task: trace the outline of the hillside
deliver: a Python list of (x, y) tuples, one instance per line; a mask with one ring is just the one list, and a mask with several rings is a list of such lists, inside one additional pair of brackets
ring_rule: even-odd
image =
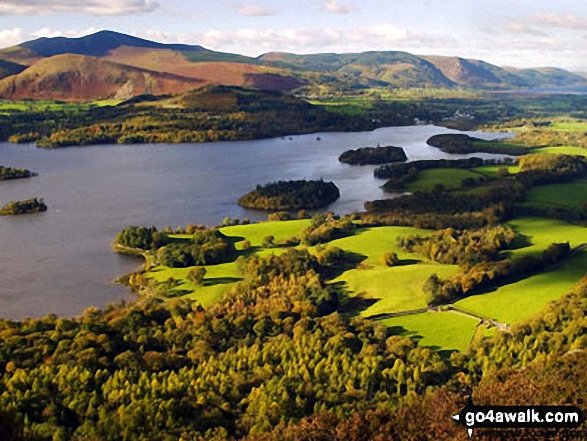
[(252, 60), (255, 64), (243, 62), (238, 56), (232, 57), (228, 54), (220, 54), (217, 58), (214, 52), (184, 52), (167, 49), (153, 49), (125, 46), (121, 46), (108, 54), (104, 59), (144, 69), (175, 74), (180, 76), (198, 79), (209, 84), (218, 84), (236, 86), (244, 86), (266, 90), (288, 91), (299, 86), (301, 82), (283, 69), (262, 66)]
[(562, 69), (554, 68), (537, 68), (535, 69), (508, 69), (509, 72), (525, 81), (528, 87), (537, 87), (568, 86), (585, 84), (585, 78), (579, 74), (575, 74)]
[(176, 75), (145, 70), (119, 64), (88, 56), (67, 54), (54, 56), (38, 62), (19, 74), (8, 77), (0, 81), (0, 96), (10, 99), (19, 99), (31, 97), (42, 99), (56, 99), (78, 101), (82, 101), (111, 98), (126, 99), (139, 94), (178, 94), (202, 84), (201, 80)]
[(255, 58), (235, 54), (212, 51), (198, 45), (164, 44), (110, 31), (103, 31), (80, 38), (42, 38), (0, 50), (0, 97), (11, 99), (55, 99), (75, 101), (88, 101), (109, 97), (129, 98), (145, 93), (152, 94), (181, 93), (203, 84), (238, 86), (263, 90), (312, 94), (317, 88), (325, 86), (327, 91), (355, 90), (369, 88), (504, 89), (538, 87), (554, 87), (587, 84), (586, 77), (555, 68), (523, 69), (502, 68), (479, 60), (438, 56), (421, 56), (399, 51), (378, 51), (338, 54), (332, 53), (299, 55), (290, 53), (270, 52)]
[(404, 52), (391, 51), (389, 52), (371, 52), (348, 54), (322, 54), (302, 55), (274, 52), (263, 55), (258, 58), (263, 61), (283, 66), (290, 66), (305, 70), (345, 75), (346, 79), (355, 77), (357, 81), (365, 79), (373, 85), (384, 85), (402, 87), (454, 87), (455, 83), (448, 78), (436, 67), (428, 61), (420, 57)]
[(19, 74), (21, 72), (27, 68), (19, 64), (4, 60), (0, 60), (0, 79)]

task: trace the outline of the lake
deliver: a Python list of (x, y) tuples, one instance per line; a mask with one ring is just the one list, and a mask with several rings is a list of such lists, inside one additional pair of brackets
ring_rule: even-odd
[[(365, 201), (389, 197), (380, 188), (384, 181), (373, 178), (373, 166), (352, 166), (339, 163), (337, 158), (343, 151), (366, 146), (391, 145), (404, 147), (409, 160), (425, 159), (479, 157), (497, 157), (489, 154), (449, 155), (426, 144), (426, 140), (435, 134), (456, 132), (436, 126), (386, 127), (372, 132), (348, 133), (324, 133), (256, 141), (205, 143), (200, 144), (116, 145), (75, 147), (51, 150), (39, 149), (31, 145), (0, 144), (0, 165), (26, 168), (40, 174), (34, 178), (0, 182), (0, 204), (35, 197), (43, 197), (49, 208), (47, 213), (0, 218), (0, 317), (17, 319), (27, 316), (36, 317), (51, 313), (67, 316), (79, 315), (88, 306), (104, 307), (108, 302), (132, 297), (127, 288), (111, 283), (117, 276), (134, 270), (142, 263), (135, 258), (121, 256), (112, 252), (110, 245), (118, 232), (129, 225), (184, 226), (189, 223), (216, 225), (226, 216), (259, 220), (266, 219), (267, 214), (243, 209), (236, 204), (238, 198), (260, 184), (278, 180), (322, 178), (336, 182), (342, 197), (326, 209), (342, 214), (362, 210)], [(509, 135), (472, 132), (475, 137), (491, 139)]]

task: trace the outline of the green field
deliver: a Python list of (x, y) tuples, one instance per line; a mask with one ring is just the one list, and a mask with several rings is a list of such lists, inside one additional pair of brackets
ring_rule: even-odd
[(587, 122), (577, 121), (557, 121), (546, 127), (553, 130), (564, 131), (583, 131), (583, 132), (587, 131)]
[(407, 316), (396, 317), (388, 319), (382, 320), (381, 323), (388, 327), (394, 333), (404, 336), (408, 336), (418, 340), (421, 345), (445, 350), (455, 350), (464, 351), (468, 346), (479, 322), (478, 320), (450, 311), (446, 312), (428, 312)]
[[(407, 235), (424, 234), (429, 231), (406, 227), (379, 227), (373, 228), (360, 229), (352, 236), (332, 241), (329, 245), (338, 247), (350, 252), (361, 255), (364, 259), (358, 267), (347, 271), (332, 282), (342, 283), (349, 296), (353, 297), (359, 295), (364, 299), (378, 300), (372, 305), (360, 312), (362, 316), (370, 316), (383, 313), (403, 311), (425, 307), (426, 305), (422, 288), (427, 279), (435, 272), (442, 277), (449, 277), (457, 271), (457, 267), (437, 264), (432, 262), (420, 262), (420, 257), (403, 251), (397, 247), (398, 237)], [(381, 255), (390, 251), (395, 252), (405, 264), (390, 268), (382, 265), (379, 260)]]
[(517, 219), (508, 223), (517, 233), (524, 236), (523, 240), (519, 241), (519, 248), (509, 252), (511, 257), (519, 257), (525, 255), (535, 255), (540, 253), (553, 243), (560, 243), (569, 242), (572, 248), (587, 242), (587, 228), (566, 223), (566, 222), (550, 219), (526, 217)]
[[(231, 290), (235, 283), (242, 279), (235, 262), (223, 263), (225, 264), (204, 266), (207, 271), (203, 286), (197, 286), (186, 279), (186, 274), (189, 268), (171, 268), (163, 266), (156, 267), (146, 274), (147, 278), (152, 278), (160, 282), (173, 278), (181, 282), (175, 291), (184, 295), (188, 298), (195, 300), (206, 306), (220, 299), (223, 295)], [(257, 254), (262, 255), (283, 253), (285, 249), (267, 249), (261, 248), (262, 239), (268, 235), (273, 235), (277, 241), (299, 235), (300, 231), (309, 224), (310, 220), (294, 220), (296, 221), (269, 222), (220, 228), (222, 233), (233, 238), (238, 241), (235, 245), (238, 250), (242, 248), (241, 244), (243, 240), (248, 239)], [(174, 240), (190, 239), (190, 235), (177, 234), (169, 236)]]
[[(357, 228), (353, 235), (330, 242), (327, 246), (335, 246), (354, 254), (360, 261), (355, 268), (348, 269), (329, 283), (338, 284), (346, 295), (343, 304), (350, 302), (353, 312), (368, 317), (423, 308), (427, 307), (423, 287), (425, 282), (434, 272), (441, 278), (449, 278), (458, 271), (458, 267), (425, 261), (420, 257), (400, 250), (397, 245), (397, 237), (415, 234), (425, 234), (430, 231), (406, 227)], [(460, 300), (456, 305), (466, 310), (507, 323), (521, 321), (538, 312), (549, 302), (565, 294), (585, 274), (587, 266), (587, 254), (585, 252), (555, 269), (499, 288), (492, 292)], [(449, 350), (466, 348), (473, 335), (478, 320), (453, 312), (429, 312), (383, 320), (383, 324), (392, 328), (401, 327), (399, 333), (420, 337), (422, 344)], [(514, 220), (508, 223), (522, 236), (513, 249), (504, 253), (512, 257), (541, 254), (552, 242), (569, 242), (574, 247), (587, 241), (587, 229), (556, 220), (527, 217)], [(205, 306), (217, 301), (241, 279), (236, 262), (206, 266), (207, 272), (203, 286), (197, 286), (185, 279), (188, 269), (154, 268), (147, 276), (163, 283), (171, 277), (180, 281), (175, 293), (198, 301)], [(243, 240), (248, 239), (253, 247), (248, 253), (263, 255), (286, 252), (285, 248), (266, 249), (261, 246), (264, 237), (271, 234), (279, 241), (298, 235), (309, 224), (309, 220), (270, 222), (220, 228), (223, 234), (234, 238), (238, 250)], [(401, 264), (391, 268), (380, 264), (380, 255), (390, 251), (397, 252)], [(172, 235), (175, 240), (188, 239), (189, 235)], [(352, 302), (356, 296), (362, 301)], [(312, 247), (309, 252), (315, 253), (316, 249)]]
[(310, 224), (310, 220), (300, 220), (276, 222), (265, 222), (248, 225), (242, 225), (227, 227), (220, 229), (222, 233), (228, 236), (242, 237), (243, 239), (248, 239), (253, 247), (260, 247), (265, 236), (273, 235), (276, 241), (287, 239), (291, 237), (298, 236), (302, 230)]
[(568, 292), (587, 272), (587, 252), (582, 252), (557, 268), (499, 288), (493, 292), (474, 296), (458, 301), (455, 306), (490, 317), (500, 322), (513, 323), (522, 321), (541, 311), (548, 302), (555, 300)]
[(454, 169), (448, 168), (446, 169), (432, 169), (421, 171), (415, 181), (410, 183), (406, 187), (406, 191), (430, 191), (434, 189), (435, 185), (441, 184), (448, 189), (452, 189), (461, 187), (462, 181), (467, 178), (478, 179), (482, 175), (474, 171), (463, 169)]
[(407, 311), (427, 307), (423, 286), (430, 276), (435, 273), (442, 278), (447, 278), (455, 274), (458, 270), (458, 266), (443, 265), (432, 263), (420, 263), (389, 268), (381, 266), (365, 269), (359, 268), (348, 271), (332, 282), (343, 282), (345, 289), (351, 297), (359, 295), (365, 299), (370, 299), (377, 301), (359, 313), (363, 316), (368, 317), (380, 314)]
[(487, 166), (477, 167), (472, 170), (482, 174), (488, 177), (497, 177), (500, 170), (505, 168), (510, 174), (514, 174), (519, 172), (519, 165), (491, 165)]
[(387, 252), (392, 251), (397, 253), (400, 259), (414, 259), (418, 257), (404, 252), (398, 248), (397, 241), (400, 236), (418, 234), (427, 234), (430, 230), (424, 230), (408, 227), (378, 227), (376, 228), (364, 228), (355, 230), (355, 234), (345, 238), (335, 240), (329, 243), (329, 245), (341, 248), (364, 256), (368, 259), (363, 264), (380, 265), (379, 259), (381, 255)]
[(580, 211), (584, 210), (587, 203), (587, 180), (582, 179), (573, 182), (556, 184), (552, 184), (535, 187), (528, 191), (525, 205), (534, 206), (540, 208), (557, 207)]
[(0, 112), (21, 111), (72, 111), (87, 110), (93, 107), (114, 106), (121, 103), (124, 100), (109, 99), (105, 99), (82, 104), (78, 103), (73, 103), (58, 101), (45, 101), (41, 100), (37, 101), (0, 101)]
[(587, 149), (579, 147), (569, 146), (559, 146), (555, 147), (545, 147), (537, 149), (533, 149), (530, 153), (544, 153), (563, 154), (568, 155), (587, 156)]

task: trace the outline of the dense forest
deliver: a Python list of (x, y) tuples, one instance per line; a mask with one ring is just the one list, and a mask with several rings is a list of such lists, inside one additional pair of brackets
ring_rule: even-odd
[(47, 211), (47, 207), (42, 199), (32, 198), (34, 199), (30, 199), (21, 201), (11, 201), (4, 205), (0, 210), (0, 215), (18, 215), (30, 213), (34, 213), (43, 212)]
[[(183, 299), (164, 300), (150, 295), (132, 303), (115, 303), (102, 310), (90, 307), (80, 318), (68, 319), (51, 316), (20, 321), (1, 320), (0, 383), (0, 426), (15, 439), (35, 440), (222, 439), (382, 439), (428, 440), (432, 433), (440, 439), (459, 439), (463, 430), (446, 416), (461, 409), (467, 387), (475, 384), (475, 400), (490, 403), (573, 402), (581, 404), (587, 343), (583, 334), (587, 296), (587, 280), (535, 318), (493, 337), (475, 342), (467, 353), (444, 354), (419, 346), (414, 340), (393, 335), (385, 327), (371, 321), (338, 313), (339, 297), (335, 287), (324, 284), (326, 267), (307, 251), (294, 249), (278, 256), (252, 257), (242, 263), (243, 281), (222, 300), (206, 309)], [(556, 379), (557, 388), (542, 389)], [(530, 396), (526, 384), (534, 384)], [(507, 231), (490, 233), (509, 236)]]
[(267, 210), (288, 210), (311, 209), (323, 207), (337, 200), (340, 196), (339, 190), (334, 183), (321, 180), (317, 181), (297, 180), (299, 181), (282, 181), (271, 183), (264, 185), (258, 185), (256, 189), (248, 193), (239, 199), (238, 204), (247, 208)]
[(376, 165), (394, 162), (404, 162), (408, 159), (404, 151), (401, 147), (386, 146), (384, 147), (366, 147), (353, 150), (349, 150), (342, 153), (339, 158), (339, 162), (355, 165)]

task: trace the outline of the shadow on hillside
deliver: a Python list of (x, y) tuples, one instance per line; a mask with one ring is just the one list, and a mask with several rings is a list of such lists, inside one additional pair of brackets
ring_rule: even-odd
[(203, 283), (202, 282), (202, 286), (206, 287), (209, 286), (222, 285), (234, 283), (238, 282), (242, 280), (242, 278), (230, 277), (218, 277), (220, 278), (215, 278), (205, 279)]

